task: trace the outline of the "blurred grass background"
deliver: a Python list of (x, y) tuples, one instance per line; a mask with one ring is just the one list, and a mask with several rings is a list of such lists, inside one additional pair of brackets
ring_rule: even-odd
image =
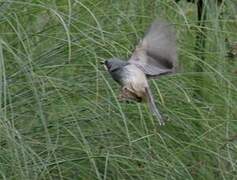
[[(131, 1), (123, 0), (34, 0), (22, 1), (0, 0), (0, 7), (0, 169), (0, 179), (138, 179), (237, 179), (237, 73), (237, 59), (227, 57), (229, 45), (237, 40), (237, 5), (235, 1), (224, 0), (218, 5), (213, 1), (205, 1), (207, 14), (205, 31), (206, 39), (205, 51), (201, 52), (205, 60), (199, 58), (196, 46), (196, 35), (198, 31), (196, 5), (183, 0), (177, 3), (172, 0), (135, 0)], [(131, 104), (119, 103), (116, 98), (119, 90), (117, 85), (99, 64), (101, 60), (112, 57), (120, 57), (127, 59), (148, 26), (157, 17), (163, 17), (170, 21), (176, 27), (180, 69), (180, 73), (170, 76), (165, 76), (157, 80), (150, 82), (160, 110), (164, 114), (171, 120), (164, 126), (160, 127), (150, 114), (145, 105), (133, 103)], [(195, 67), (197, 62), (202, 62), (202, 72), (196, 72)]]

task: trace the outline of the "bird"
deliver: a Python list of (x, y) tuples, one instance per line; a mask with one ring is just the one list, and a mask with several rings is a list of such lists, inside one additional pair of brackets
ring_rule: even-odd
[(166, 75), (176, 73), (178, 68), (178, 63), (176, 43), (176, 36), (173, 25), (166, 20), (156, 19), (150, 26), (145, 33), (144, 37), (140, 41), (133, 52), (130, 58), (126, 61), (123, 60), (116, 57), (113, 57), (104, 61), (103, 63), (106, 69), (115, 81), (121, 86), (121, 92), (117, 99), (121, 101), (126, 100), (130, 100), (138, 102), (147, 102), (149, 106), (151, 113), (155, 116), (158, 121), (159, 125), (164, 125), (165, 121), (163, 117), (159, 111), (155, 103), (154, 97), (148, 82), (149, 79), (154, 79), (158, 78), (163, 75)]

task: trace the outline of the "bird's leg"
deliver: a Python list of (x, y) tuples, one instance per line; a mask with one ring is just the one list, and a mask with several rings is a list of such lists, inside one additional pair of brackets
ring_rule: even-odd
[(142, 100), (141, 98), (136, 95), (136, 94), (129, 90), (129, 88), (128, 88), (125, 86), (124, 88), (123, 86), (120, 94), (118, 97), (118, 100), (121, 101), (132, 101), (141, 102)]

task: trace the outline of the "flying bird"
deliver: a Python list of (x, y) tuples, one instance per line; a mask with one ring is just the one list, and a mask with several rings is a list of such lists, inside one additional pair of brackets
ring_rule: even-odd
[(112, 77), (121, 87), (121, 93), (118, 98), (120, 100), (133, 100), (139, 102), (147, 102), (151, 111), (153, 115), (155, 115), (160, 125), (164, 125), (164, 120), (156, 106), (155, 101), (148, 83), (148, 79), (155, 78), (164, 75), (175, 73), (177, 68), (177, 61), (176, 40), (175, 33), (172, 25), (166, 21), (160, 20), (155, 20), (148, 29), (143, 38), (138, 44), (135, 49), (128, 61), (124, 61), (118, 58), (112, 58), (104, 61), (104, 65)]

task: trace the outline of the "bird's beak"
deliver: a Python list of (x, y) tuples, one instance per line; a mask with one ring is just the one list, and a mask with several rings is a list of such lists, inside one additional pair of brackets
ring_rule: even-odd
[(108, 69), (106, 65), (105, 66), (105, 61), (103, 60), (104, 61), (100, 61), (100, 64), (104, 66), (105, 70), (109, 71), (108, 70)]
[(100, 62), (101, 65), (105, 65), (105, 61), (103, 60), (101, 61)]

